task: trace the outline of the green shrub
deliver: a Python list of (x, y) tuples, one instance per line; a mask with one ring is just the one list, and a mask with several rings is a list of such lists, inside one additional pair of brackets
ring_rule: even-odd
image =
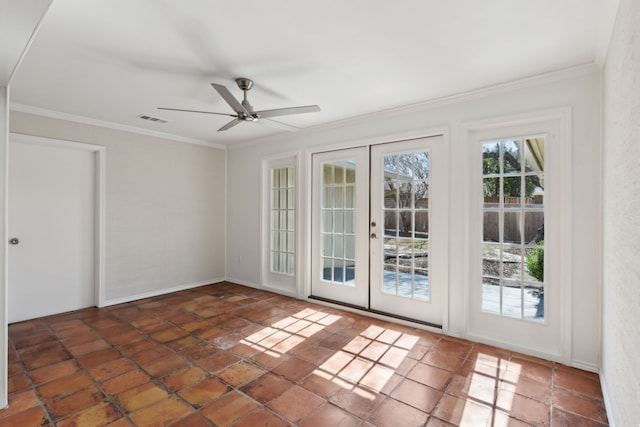
[[(535, 278), (539, 281), (544, 282), (544, 248), (536, 248), (531, 250), (530, 250), (526, 257), (526, 264), (530, 275)], [(541, 240), (537, 245), (543, 245), (544, 241), (545, 240)]]

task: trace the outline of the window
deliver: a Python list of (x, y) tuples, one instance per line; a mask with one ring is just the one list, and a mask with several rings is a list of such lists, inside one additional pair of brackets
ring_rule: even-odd
[(545, 276), (544, 272), (545, 250), (545, 210), (544, 137), (538, 136), (482, 142), (482, 187), (483, 199), (481, 208), (482, 216), (481, 250), (482, 312), (535, 321), (545, 321)]
[(295, 275), (295, 169), (291, 167), (277, 167), (271, 169), (270, 175), (271, 179), (270, 190), (270, 272), (288, 275)]

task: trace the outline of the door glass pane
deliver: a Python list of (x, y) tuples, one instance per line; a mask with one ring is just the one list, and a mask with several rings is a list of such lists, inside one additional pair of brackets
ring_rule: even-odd
[(483, 171), (482, 182), (483, 202), (481, 210), (482, 218), (482, 266), (481, 271), (482, 295), (482, 311), (512, 317), (540, 321), (545, 319), (544, 300), (544, 161), (544, 137), (529, 137), (482, 143), (482, 161)]
[(355, 236), (356, 222), (355, 199), (356, 195), (355, 182), (355, 161), (338, 161), (333, 163), (324, 163), (322, 167), (323, 175), (322, 179), (323, 185), (323, 201), (321, 211), (321, 238), (323, 260), (322, 279), (338, 285), (355, 286)]
[(272, 168), (270, 175), (271, 177), (271, 207), (270, 211), (271, 217), (270, 222), (270, 251), (271, 265), (270, 269), (272, 273), (278, 273), (292, 276), (295, 272), (294, 266), (295, 242), (295, 169), (291, 167)]
[(389, 154), (383, 157), (384, 177), (381, 190), (383, 195), (384, 238), (383, 247), (383, 274), (382, 293), (415, 299), (430, 301), (429, 276), (429, 178), (430, 164), (429, 153), (425, 151)]

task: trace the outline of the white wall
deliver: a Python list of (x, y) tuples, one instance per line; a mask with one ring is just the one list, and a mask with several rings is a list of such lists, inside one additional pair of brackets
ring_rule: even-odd
[(449, 327), (452, 334), (464, 335), (464, 255), (466, 251), (464, 210), (466, 199), (464, 189), (467, 177), (461, 168), (470, 154), (462, 139), (462, 125), (466, 122), (496, 118), (564, 107), (571, 107), (573, 144), (572, 161), (573, 185), (572, 204), (573, 250), (571, 266), (573, 297), (568, 304), (572, 312), (571, 362), (580, 367), (596, 370), (599, 365), (600, 260), (598, 251), (600, 234), (600, 95), (601, 73), (594, 68), (585, 67), (512, 84), (505, 85), (466, 96), (398, 109), (393, 111), (362, 117), (336, 124), (260, 141), (243, 147), (231, 148), (228, 154), (228, 204), (227, 275), (230, 281), (260, 286), (260, 161), (263, 156), (296, 150), (302, 153), (313, 147), (344, 146), (362, 141), (391, 141), (403, 136), (420, 136), (434, 127), (447, 129), (450, 146), (450, 272), (450, 309)]
[(609, 417), (612, 425), (627, 426), (640, 424), (640, 283), (640, 66), (640, 3), (636, 0), (621, 0), (617, 20), (606, 60), (604, 76), (604, 138), (603, 155), (604, 159), (603, 242), (603, 362), (602, 376)]
[(6, 264), (7, 235), (6, 226), (6, 178), (7, 174), (6, 161), (6, 157), (8, 149), (9, 101), (9, 88), (5, 86), (0, 85), (0, 243), (0, 286), (0, 295), (1, 299), (0, 306), (0, 409), (8, 406), (8, 389), (7, 385), (8, 371), (8, 351), (7, 347), (8, 339), (7, 316), (7, 297)]
[(147, 295), (162, 293), (173, 289), (224, 280), (225, 274), (225, 150), (165, 140), (159, 138), (17, 112), (11, 112), (10, 132), (102, 145), (106, 147), (105, 284), (105, 296), (107, 304)]

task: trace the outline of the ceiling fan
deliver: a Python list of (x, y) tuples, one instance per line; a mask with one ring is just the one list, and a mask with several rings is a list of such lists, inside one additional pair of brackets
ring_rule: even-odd
[(243, 99), (240, 103), (225, 86), (219, 84), (211, 83), (212, 86), (233, 110), (235, 114), (183, 109), (160, 107), (157, 109), (166, 110), (221, 115), (233, 117), (235, 118), (217, 130), (220, 131), (225, 131), (243, 122), (256, 122), (268, 125), (273, 127), (290, 131), (295, 131), (299, 128), (270, 119), (275, 117), (313, 112), (320, 112), (320, 106), (314, 105), (255, 111), (253, 107), (249, 102), (247, 98), (247, 93), (253, 86), (253, 80), (246, 78), (236, 78), (236, 82), (238, 86), (243, 92)]

